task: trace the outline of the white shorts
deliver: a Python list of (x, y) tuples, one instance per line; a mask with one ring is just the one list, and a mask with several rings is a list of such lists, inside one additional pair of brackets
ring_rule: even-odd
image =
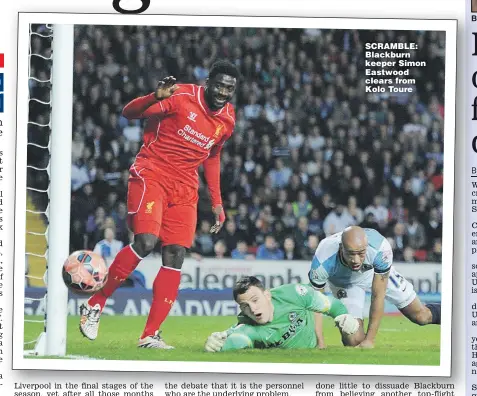
[[(359, 319), (363, 319), (363, 312), (365, 304), (365, 293), (371, 291), (372, 281), (372, 277), (370, 277), (371, 281), (369, 282), (352, 285), (345, 287), (339, 287), (328, 281), (328, 284), (332, 292), (334, 297), (339, 299), (347, 308), (350, 314)], [(415, 292), (412, 284), (408, 281), (393, 268), (391, 268), (386, 293), (386, 300), (393, 304), (399, 309), (401, 309), (409, 305), (416, 297), (416, 292)]]

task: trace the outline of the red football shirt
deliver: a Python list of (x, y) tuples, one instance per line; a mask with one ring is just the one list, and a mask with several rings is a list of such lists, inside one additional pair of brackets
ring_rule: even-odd
[(162, 177), (178, 179), (187, 184), (198, 188), (198, 168), (203, 162), (206, 176), (213, 204), (221, 203), (219, 181), (220, 183), (220, 152), (224, 143), (232, 134), (235, 123), (235, 114), (233, 106), (229, 103), (221, 109), (215, 112), (209, 109), (204, 98), (204, 87), (191, 84), (178, 84), (178, 88), (171, 97), (157, 102), (152, 94), (135, 99), (125, 106), (122, 114), (127, 118), (147, 118), (143, 136), (144, 143), (136, 157), (134, 165), (138, 168), (147, 168), (152, 170)]

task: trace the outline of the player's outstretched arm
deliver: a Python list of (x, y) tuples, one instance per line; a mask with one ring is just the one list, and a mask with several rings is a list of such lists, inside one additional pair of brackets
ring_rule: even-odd
[(223, 352), (244, 349), (249, 349), (254, 347), (254, 339), (256, 335), (254, 330), (249, 326), (241, 324), (233, 327), (225, 331), (212, 333), (207, 339), (204, 348), (206, 352)]
[(127, 104), (124, 108), (122, 114), (126, 119), (140, 119), (163, 114), (170, 110), (171, 104), (161, 102), (170, 97), (179, 88), (175, 83), (176, 81), (174, 77), (169, 76), (159, 82), (155, 91), (148, 95), (136, 98)]
[(372, 284), (371, 295), (371, 302), (368, 327), (365, 339), (357, 346), (363, 348), (373, 348), (374, 346), (375, 338), (377, 334), (384, 311), (384, 306), (387, 284), (389, 276), (389, 271), (385, 273), (375, 273)]
[(227, 137), (224, 137), (220, 143), (212, 148), (209, 157), (203, 162), (204, 175), (211, 200), (212, 204), (212, 210), (216, 220), (210, 231), (216, 234), (220, 231), (225, 221), (225, 215), (222, 204), (220, 180), (220, 155), (221, 149)]
[[(325, 349), (326, 345), (324, 340), (323, 329), (323, 317), (322, 313), (315, 312), (314, 314), (315, 322), (315, 333), (317, 340), (317, 344), (319, 349)], [(324, 293), (324, 287), (319, 287), (321, 288), (316, 287), (316, 283), (312, 284), (310, 279), (310, 284), (312, 288), (321, 293)]]
[(326, 345), (324, 340), (323, 329), (323, 318), (321, 313), (314, 313), (315, 323), (315, 333), (317, 340), (317, 344), (319, 349), (325, 349)]
[(331, 317), (342, 333), (348, 335), (354, 335), (359, 329), (359, 322), (353, 316), (349, 314), (345, 305), (339, 300), (331, 296), (327, 296), (309, 285), (298, 284), (294, 286), (296, 291), (297, 301), (298, 305), (316, 313), (321, 313)]

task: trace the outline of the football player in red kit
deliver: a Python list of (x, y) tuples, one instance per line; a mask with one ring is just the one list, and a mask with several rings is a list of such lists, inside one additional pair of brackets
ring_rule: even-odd
[(160, 335), (159, 328), (166, 318), (177, 296), (186, 249), (192, 246), (197, 222), (198, 180), (198, 168), (202, 163), (216, 221), (210, 231), (216, 234), (221, 228), (225, 219), (220, 191), (220, 153), (224, 143), (232, 134), (235, 122), (235, 112), (230, 102), (235, 92), (239, 72), (233, 64), (227, 61), (218, 61), (211, 67), (205, 87), (191, 84), (176, 84), (174, 77), (167, 77), (159, 83), (155, 92), (133, 100), (124, 107), (123, 116), (129, 119), (146, 119), (143, 144), (131, 168), (128, 186), (128, 223), (134, 234), (134, 242), (121, 250), (115, 258), (109, 269), (108, 279), (104, 287), (80, 307), (80, 332), (91, 341), (97, 337), (100, 316), (107, 299), (135, 269), (141, 260), (153, 250), (160, 239), (162, 244), (162, 265), (153, 284), (153, 297), (149, 315), (143, 332), (138, 342), (139, 347), (148, 348), (171, 349)]

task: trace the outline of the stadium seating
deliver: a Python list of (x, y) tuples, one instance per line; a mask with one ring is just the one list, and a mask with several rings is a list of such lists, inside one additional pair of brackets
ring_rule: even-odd
[[(126, 121), (121, 115), (122, 106), (133, 98), (151, 92), (160, 78), (173, 74), (179, 82), (203, 84), (210, 64), (217, 58), (228, 58), (240, 68), (242, 75), (234, 103), (237, 115), (236, 131), (224, 149), (222, 160), (222, 179), (223, 195), (228, 221), (236, 223), (213, 238), (200, 232), (202, 222), (212, 220), (206, 187), (202, 179), (197, 240), (191, 254), (213, 257), (216, 253), (213, 247), (219, 239), (225, 242), (228, 257), (239, 240), (246, 241), (250, 252), (255, 252), (269, 234), (273, 234), (280, 249), (288, 235), (295, 241), (294, 258), (305, 258), (311, 233), (321, 238), (351, 223), (379, 229), (393, 244), (396, 260), (420, 261), (429, 255), (439, 258), (435, 245), (439, 243), (442, 217), (442, 191), (444, 60), (440, 33), (327, 30), (150, 27), (78, 26), (76, 30), (74, 126), (72, 204), (72, 221), (77, 223), (77, 233), (86, 232), (89, 238), (74, 238), (72, 249), (91, 248), (101, 238), (101, 224), (106, 221), (115, 225), (117, 238), (127, 243), (129, 236), (118, 208), (126, 199), (127, 171), (140, 145), (141, 123)], [(420, 50), (413, 55), (428, 66), (410, 70), (416, 79), (412, 94), (367, 94), (364, 90), (364, 42), (389, 39), (418, 42)], [(417, 254), (404, 255), (409, 245)]]

